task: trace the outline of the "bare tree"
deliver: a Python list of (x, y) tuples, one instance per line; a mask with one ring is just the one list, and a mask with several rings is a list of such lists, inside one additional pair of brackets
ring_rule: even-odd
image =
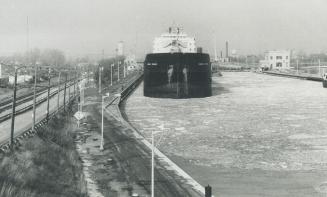
[(41, 54), (41, 63), (45, 65), (54, 66), (58, 67), (59, 66), (63, 66), (65, 64), (66, 60), (66, 58), (63, 52), (57, 49), (45, 49)]

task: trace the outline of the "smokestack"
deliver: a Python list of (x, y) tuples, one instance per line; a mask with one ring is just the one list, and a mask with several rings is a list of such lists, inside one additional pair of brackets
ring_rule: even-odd
[(228, 41), (226, 41), (226, 58), (230, 57), (229, 56), (228, 51)]
[(220, 51), (220, 58), (223, 58), (223, 53), (224, 52)]

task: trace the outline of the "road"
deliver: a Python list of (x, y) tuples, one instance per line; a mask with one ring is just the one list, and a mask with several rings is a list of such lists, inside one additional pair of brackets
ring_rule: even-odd
[[(20, 134), (26, 130), (32, 127), (32, 118), (33, 110), (30, 110), (18, 115), (16, 115), (15, 122), (15, 128), (14, 132), (16, 136)], [(0, 142), (4, 142), (10, 138), (11, 124), (11, 118), (0, 123)], [(44, 102), (37, 106), (36, 113), (36, 122), (38, 122), (44, 118), (46, 117), (47, 105), (47, 101)], [(50, 101), (49, 109), (50, 113), (55, 111), (56, 109), (57, 111), (57, 94), (51, 98)], [(63, 89), (60, 93), (60, 104), (63, 105), (64, 95), (64, 91)], [(71, 96), (73, 96), (74, 89), (74, 85), (70, 87)], [(69, 89), (67, 87), (66, 94), (66, 102), (68, 102), (68, 98), (69, 94), (68, 93)], [(18, 106), (21, 107), (25, 106), (25, 104)], [(33, 103), (33, 101), (30, 101), (29, 104)], [(56, 91), (56, 88), (54, 88), (53, 91)], [(47, 95), (47, 93), (44, 94)], [(2, 112), (1, 115), (3, 114)]]
[(327, 194), (327, 102), (327, 90), (318, 82), (250, 73), (223, 73), (223, 77), (213, 77), (213, 96), (207, 98), (185, 99), (161, 99), (144, 97), (141, 85), (126, 102), (125, 110), (130, 122), (145, 136), (150, 138), (152, 129), (164, 124), (166, 128), (164, 132), (160, 149), (183, 169), (203, 185), (210, 184), (213, 188), (215, 196), (231, 197), (254, 196), (296, 196), (300, 197), (313, 196), (319, 197)]

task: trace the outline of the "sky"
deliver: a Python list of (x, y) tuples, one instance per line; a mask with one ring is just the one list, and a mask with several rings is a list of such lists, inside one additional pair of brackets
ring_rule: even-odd
[(281, 49), (289, 49), (311, 53), (316, 52), (327, 51), (327, 0), (321, 0), (0, 0), (0, 56), (24, 51), (34, 48), (44, 49), (49, 48), (56, 48), (62, 50), (69, 56), (77, 57), (97, 55), (101, 56), (103, 50), (106, 57), (113, 55), (119, 41), (124, 41), (126, 53), (136, 53), (139, 57), (151, 51), (154, 37), (159, 35), (167, 30), (170, 25), (175, 24), (183, 28), (188, 35), (195, 36), (197, 45), (203, 47), (204, 51), (213, 54), (216, 37), (217, 52), (224, 51), (225, 44), (228, 40), (230, 49), (235, 49), (240, 54), (260, 54), (266, 50)]

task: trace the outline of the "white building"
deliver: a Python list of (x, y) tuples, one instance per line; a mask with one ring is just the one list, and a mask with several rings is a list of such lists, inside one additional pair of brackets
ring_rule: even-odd
[(272, 50), (274, 51), (269, 51), (265, 52), (265, 59), (260, 61), (261, 67), (272, 69), (279, 69), (277, 70), (284, 69), (289, 69), (290, 67), (290, 54), (291, 54), (289, 50)]
[(132, 71), (138, 69), (139, 69), (136, 59), (135, 55), (130, 55), (126, 56), (126, 57), (124, 61), (124, 63), (127, 67), (127, 71)]
[[(33, 76), (29, 75), (18, 75), (17, 78), (17, 84), (20, 84), (31, 81), (33, 78)], [(9, 76), (9, 84), (14, 84), (14, 79), (16, 78), (13, 76)]]
[(183, 33), (181, 28), (175, 27), (177, 28), (174, 28), (170, 27), (168, 32), (164, 33), (160, 36), (155, 38), (154, 40), (153, 49), (153, 53), (170, 53), (174, 52), (191, 53), (196, 53), (195, 37), (188, 37), (187, 34)]
[(117, 49), (117, 55), (119, 56), (123, 56), (124, 54), (124, 45), (123, 41), (119, 41), (121, 42), (118, 42)]

